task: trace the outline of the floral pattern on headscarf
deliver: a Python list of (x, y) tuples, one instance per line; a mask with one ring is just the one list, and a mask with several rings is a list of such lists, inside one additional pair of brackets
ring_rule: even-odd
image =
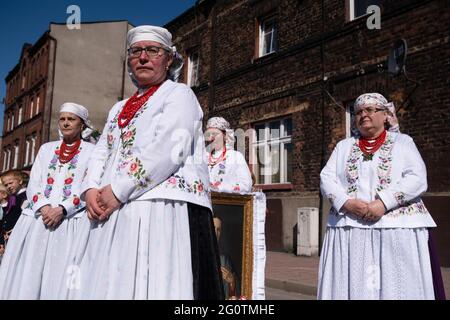
[(363, 107), (368, 104), (375, 105), (379, 107), (388, 111), (387, 121), (389, 125), (389, 131), (394, 132), (399, 132), (399, 125), (398, 120), (396, 116), (395, 106), (392, 102), (388, 102), (386, 98), (382, 95), (378, 93), (366, 93), (359, 96), (356, 100), (354, 104), (354, 108), (355, 112), (356, 112)]
[(230, 125), (229, 122), (222, 117), (213, 117), (208, 120), (206, 127), (206, 129), (213, 128), (215, 128), (226, 132), (226, 147), (231, 150), (234, 146), (235, 139), (234, 134), (234, 130), (232, 130)]

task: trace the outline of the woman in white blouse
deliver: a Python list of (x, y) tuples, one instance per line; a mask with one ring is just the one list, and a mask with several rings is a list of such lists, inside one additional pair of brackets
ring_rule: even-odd
[(172, 81), (177, 79), (182, 67), (182, 59), (173, 46), (171, 33), (164, 28), (153, 26), (141, 26), (129, 30), (127, 37), (129, 73), (138, 90), (131, 98), (117, 103), (109, 113), (103, 133), (92, 155), (89, 170), (83, 187), (87, 204), (88, 215), (92, 222), (89, 238), (80, 266), (82, 276), (80, 289), (70, 298), (93, 299), (224, 299), (220, 273), (220, 262), (212, 218), (209, 188), (209, 179), (202, 127), (203, 113), (195, 95), (188, 86)]
[(355, 122), (359, 135), (339, 142), (321, 173), (321, 190), (323, 195), (329, 199), (332, 205), (320, 259), (318, 299), (434, 299), (433, 283), (428, 246), (428, 228), (437, 226), (419, 196), (427, 190), (426, 167), (412, 138), (407, 135), (399, 133), (395, 113), (388, 111), (394, 106), (378, 93), (362, 94), (354, 103), (355, 115)]
[(233, 147), (234, 139), (233, 131), (230, 127), (228, 121), (221, 117), (213, 117), (208, 120), (205, 134), (205, 138), (207, 145), (209, 162), (210, 182), (211, 190), (216, 192), (237, 193), (247, 193), (251, 192), (252, 186), (252, 180), (250, 171), (244, 157), (239, 151), (235, 151)]
[(10, 237), (0, 269), (0, 299), (56, 299), (64, 291), (70, 290), (70, 283), (66, 281), (66, 275), (71, 272), (71, 265), (75, 257), (75, 241), (79, 235), (78, 230), (82, 216), (84, 212), (85, 204), (80, 198), (82, 180), (87, 170), (89, 158), (93, 150), (94, 145), (82, 140), (88, 138), (93, 131), (88, 118), (88, 110), (83, 106), (73, 103), (66, 103), (61, 106), (58, 125), (62, 140), (47, 143), (41, 146), (31, 170), (30, 179), (27, 189), (27, 197), (28, 205), (23, 211)]

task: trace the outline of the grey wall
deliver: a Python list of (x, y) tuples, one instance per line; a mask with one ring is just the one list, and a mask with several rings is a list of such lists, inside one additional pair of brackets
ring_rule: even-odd
[(50, 35), (56, 39), (55, 77), (54, 82), (52, 106), (51, 110), (50, 141), (58, 139), (57, 124), (60, 104), (68, 101), (78, 103), (88, 108), (90, 113), (90, 119), (97, 130), (102, 131), (109, 110), (118, 101), (122, 94), (122, 90), (124, 86), (124, 98), (129, 97), (134, 93), (135, 89), (124, 68), (126, 56), (126, 33), (131, 27), (128, 22), (108, 22), (81, 24), (81, 30), (70, 30), (64, 25), (50, 24)]

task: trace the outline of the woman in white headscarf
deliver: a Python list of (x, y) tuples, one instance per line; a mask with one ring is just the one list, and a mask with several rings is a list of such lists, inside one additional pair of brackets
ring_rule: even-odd
[(205, 155), (202, 122), (203, 113), (195, 95), (188, 86), (174, 82), (178, 78), (183, 62), (172, 43), (172, 36), (168, 30), (154, 26), (140, 26), (130, 30), (127, 35), (128, 67), (131, 78), (137, 87), (137, 92), (129, 99), (119, 102), (111, 109), (103, 132), (92, 156), (88, 173), (83, 188), (87, 206), (88, 215), (92, 222), (89, 240), (80, 264), (81, 286), (70, 298), (86, 299), (224, 299), (220, 273), (220, 262), (212, 218), (209, 190), (209, 178)]
[(41, 146), (31, 170), (30, 179), (27, 189), (27, 197), (28, 205), (23, 211), (10, 237), (0, 269), (0, 299), (55, 299), (59, 294), (60, 286), (72, 262), (75, 242), (81, 217), (84, 211), (85, 204), (80, 198), (82, 180), (87, 170), (89, 157), (93, 150), (94, 145), (83, 140), (88, 138), (93, 131), (88, 116), (88, 110), (83, 106), (73, 103), (65, 103), (61, 106), (58, 124), (61, 140), (47, 143)]
[(213, 117), (208, 120), (205, 135), (209, 157), (210, 186), (212, 191), (231, 193), (247, 193), (251, 192), (252, 186), (252, 180), (250, 171), (243, 155), (238, 151), (234, 150), (234, 134), (227, 120), (221, 117)]
[(427, 188), (426, 167), (412, 138), (399, 132), (394, 106), (379, 93), (368, 93), (358, 97), (354, 105), (356, 127), (359, 135), (339, 142), (321, 173), (321, 190), (323, 195), (329, 199), (332, 205), (320, 260), (318, 294), (318, 299), (434, 299), (434, 292), (428, 244), (428, 229), (437, 226), (420, 198)]

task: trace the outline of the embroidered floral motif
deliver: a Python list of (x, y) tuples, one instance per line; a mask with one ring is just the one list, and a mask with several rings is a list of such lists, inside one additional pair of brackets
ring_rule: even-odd
[(121, 170), (125, 169), (127, 172), (128, 176), (134, 178), (135, 182), (136, 185), (138, 189), (147, 187), (151, 182), (151, 180), (146, 174), (146, 172), (141, 162), (138, 158), (134, 157), (135, 158), (130, 158), (126, 159), (119, 163), (119, 167), (117, 167)]
[(385, 216), (390, 218), (394, 218), (403, 215), (424, 214), (428, 214), (429, 212), (424, 205), (422, 200), (419, 200), (419, 201), (411, 203), (406, 203), (403, 205), (386, 213)]
[[(385, 141), (379, 150), (379, 154), (377, 170), (378, 182), (376, 189), (378, 192), (387, 188), (391, 182), (392, 160), (393, 160), (392, 153), (394, 142), (392, 135), (389, 131)], [(356, 141), (353, 145), (346, 163), (346, 176), (348, 184), (347, 193), (351, 198), (356, 198), (358, 175), (358, 162), (361, 157), (362, 153)], [(394, 217), (404, 214), (425, 213), (429, 213), (421, 201), (414, 203), (408, 203), (405, 201), (403, 193), (396, 193), (395, 197), (401, 206), (386, 213), (386, 216)], [(337, 214), (337, 211), (332, 207), (330, 214)]]
[(195, 181), (191, 184), (187, 183), (183, 177), (178, 175), (173, 175), (163, 183), (165, 188), (175, 189), (179, 189), (189, 193), (192, 193), (199, 196), (204, 194), (208, 192), (205, 187), (203, 182), (201, 180), (197, 180)]
[[(116, 172), (119, 173), (123, 170), (126, 170), (128, 176), (134, 178), (136, 186), (139, 188), (146, 188), (151, 183), (151, 179), (146, 173), (141, 161), (136, 157), (133, 156), (132, 150), (137, 132), (135, 124), (137, 120), (147, 108), (148, 103), (147, 101), (135, 115), (128, 125), (125, 128), (121, 129), (120, 140), (121, 138), (120, 156)], [(117, 119), (120, 111), (111, 122), (111, 133), (117, 125)], [(108, 162), (112, 153), (110, 153), (106, 162)]]
[(52, 158), (48, 167), (47, 178), (47, 183), (44, 192), (44, 197), (49, 198), (53, 188), (54, 180), (53, 176), (56, 169), (57, 164), (60, 151), (59, 150), (59, 146), (57, 146), (54, 153), (53, 158)]
[(377, 169), (378, 177), (379, 182), (376, 189), (378, 192), (386, 188), (390, 185), (391, 181), (392, 161), (392, 154), (393, 142), (392, 135), (388, 133), (386, 139), (385, 143), (380, 147), (379, 152), (379, 164)]
[(351, 198), (356, 198), (356, 193), (357, 189), (356, 185), (359, 178), (358, 173), (358, 167), (357, 163), (361, 157), (362, 153), (356, 140), (351, 149), (350, 154), (347, 160), (346, 167), (346, 176), (348, 184), (347, 193)]
[[(60, 146), (57, 146), (48, 167), (47, 177), (46, 181), (47, 183), (44, 190), (44, 194), (39, 192), (32, 196), (32, 200), (27, 207), (32, 208), (34, 204), (43, 198), (49, 198), (53, 189), (53, 186), (55, 182), (54, 176), (56, 171), (60, 150)], [(70, 198), (72, 194), (72, 184), (75, 176), (74, 171), (77, 166), (79, 155), (82, 149), (81, 145), (77, 153), (73, 158), (67, 165), (68, 166), (63, 188), (63, 195), (62, 200), (64, 201)], [(72, 195), (73, 201), (76, 208), (77, 209), (81, 207), (81, 202), (78, 196)]]
[[(219, 169), (216, 174), (212, 174), (211, 177), (210, 187), (213, 189), (217, 190), (219, 188), (223, 181), (223, 176), (225, 175), (226, 171), (226, 161), (225, 163), (226, 158), (224, 158), (220, 163), (216, 163), (214, 166), (210, 166), (213, 167), (213, 168), (217, 166)], [(234, 190), (236, 191), (240, 191), (240, 189), (238, 185), (239, 190)]]
[(44, 198), (44, 195), (41, 193), (39, 192), (35, 194), (32, 198), (32, 202), (33, 204), (38, 202), (40, 199)]
[(40, 200), (44, 198), (44, 196), (41, 192), (37, 192), (34, 196), (33, 194), (32, 200), (33, 201), (29, 202), (26, 208), (31, 209), (33, 206), (35, 204)]
[(135, 142), (136, 128), (134, 125), (129, 125), (126, 129), (126, 130), (121, 133), (122, 148), (125, 149), (133, 146), (134, 142)]

